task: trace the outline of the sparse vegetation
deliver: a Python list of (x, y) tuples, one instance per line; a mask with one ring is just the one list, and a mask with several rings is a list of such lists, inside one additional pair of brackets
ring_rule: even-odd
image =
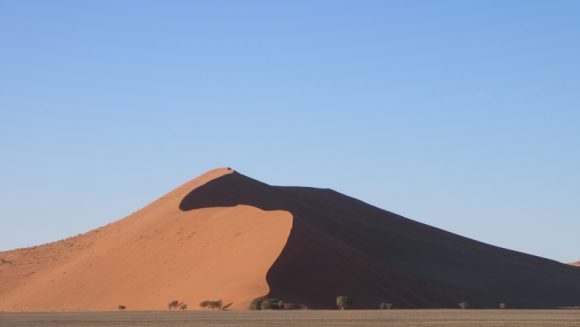
[(263, 310), (268, 310), (272, 309), (272, 304), (269, 299), (265, 299), (261, 302), (260, 307), (260, 309)]
[(261, 302), (264, 300), (260, 298), (254, 298), (250, 303), (250, 310), (260, 310), (261, 304)]
[(174, 300), (168, 303), (168, 309), (171, 310), (175, 309), (179, 307), (180, 303), (178, 300)]
[(180, 311), (181, 309), (182, 311), (187, 310), (187, 304), (183, 303), (179, 306)]
[(391, 303), (387, 303), (383, 302), (379, 304), (379, 308), (383, 310), (389, 310), (391, 309), (393, 305)]
[(285, 308), (284, 306), (284, 302), (282, 300), (269, 298), (255, 298), (250, 304), (250, 309), (253, 310), (281, 310)]
[(351, 307), (352, 305), (352, 301), (349, 297), (344, 295), (339, 295), (341, 296), (337, 296), (336, 301), (337, 306), (340, 310), (344, 310)]
[(202, 308), (209, 308), (213, 310), (218, 309), (218, 310), (223, 308), (222, 307), (223, 303), (222, 300), (206, 300), (202, 302), (198, 305)]
[(468, 309), (469, 307), (469, 306), (468, 302), (464, 302), (466, 301), (458, 303), (459, 308), (462, 309)]
[(501, 303), (499, 303), (499, 308), (502, 309), (507, 309), (508, 306), (507, 303), (503, 302)]
[(0, 258), (0, 264), (5, 264), (3, 263), (10, 264), (14, 264), (11, 260), (3, 259), (5, 258)]
[(126, 308), (126, 306), (124, 305), (118, 305), (118, 308), (120, 311), (124, 311)]

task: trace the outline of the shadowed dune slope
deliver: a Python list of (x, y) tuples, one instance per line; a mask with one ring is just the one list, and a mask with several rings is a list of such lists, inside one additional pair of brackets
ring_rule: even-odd
[(247, 309), (251, 299), (266, 295), (313, 308), (335, 308), (336, 295), (349, 295), (357, 308), (375, 308), (380, 301), (408, 308), (455, 307), (459, 301), (468, 301), (473, 307), (496, 307), (499, 302), (508, 302), (511, 307), (543, 307), (570, 306), (580, 302), (580, 270), (569, 265), (485, 244), (407, 219), (328, 189), (269, 186), (228, 169), (216, 169), (183, 185), (130, 216), (88, 233), (50, 244), (0, 253), (0, 311), (96, 311), (113, 310), (121, 303), (129, 310), (164, 310), (168, 302), (175, 299), (185, 302), (194, 310), (202, 299), (221, 299), (226, 303), (233, 302), (233, 309)]
[(345, 294), (353, 298), (357, 307), (373, 307), (381, 301), (396, 303), (398, 307), (455, 307), (459, 301), (467, 301), (474, 307), (497, 307), (498, 302), (508, 302), (511, 307), (544, 307), (569, 306), (580, 301), (580, 273), (576, 268), (550, 260), (489, 245), (416, 222), (328, 189), (297, 187), (273, 187), (234, 172), (206, 184), (187, 195), (179, 206), (185, 211), (211, 206), (218, 207), (246, 204), (266, 210), (283, 210), (291, 213), (294, 218), (292, 230), (284, 249), (268, 273), (267, 279), (271, 289), (270, 296), (318, 308), (333, 308), (336, 295)]
[(265, 295), (269, 292), (265, 274), (284, 247), (292, 225), (292, 215), (284, 211), (266, 211), (247, 205), (223, 208), (206, 208), (184, 212), (177, 207), (185, 195), (212, 179), (229, 174), (232, 170), (220, 169), (208, 173), (186, 184), (125, 219), (76, 237), (45, 245), (0, 253), (0, 306), (0, 311), (103, 311), (114, 310), (122, 303), (129, 310), (167, 310), (167, 303), (175, 299), (187, 303), (190, 309), (199, 309), (197, 303), (207, 299), (222, 299), (224, 304), (232, 302), (235, 309), (246, 309), (253, 298)]

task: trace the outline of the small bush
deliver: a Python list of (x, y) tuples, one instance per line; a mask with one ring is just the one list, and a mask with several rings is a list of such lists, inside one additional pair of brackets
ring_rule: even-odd
[(182, 311), (187, 310), (187, 304), (183, 303), (179, 306), (180, 311), (181, 309)]
[(459, 308), (462, 309), (467, 309), (469, 308), (469, 304), (466, 302), (462, 302), (458, 303)]
[(337, 296), (336, 301), (337, 306), (340, 310), (344, 310), (352, 306), (352, 301), (348, 296), (340, 295), (342, 296)]
[(255, 298), (257, 299), (252, 300), (250, 304), (250, 310), (260, 310), (261, 308), (261, 304), (263, 300), (264, 299), (259, 298)]
[(260, 307), (261, 310), (268, 310), (272, 309), (272, 302), (268, 299), (266, 299), (261, 302)]
[(176, 309), (180, 304), (181, 303), (177, 300), (174, 300), (168, 303), (168, 308), (169, 310)]
[(274, 307), (279, 310), (284, 309), (284, 302), (281, 300), (275, 300), (274, 303)]
[(383, 310), (389, 310), (391, 309), (393, 305), (390, 303), (386, 303), (384, 302), (379, 304), (379, 308)]
[(118, 308), (120, 311), (124, 311), (126, 308), (126, 306), (124, 305), (118, 305)]
[(210, 300), (205, 300), (199, 304), (200, 307), (205, 308), (209, 308), (213, 310), (217, 309), (221, 309), (223, 303), (222, 300), (216, 300), (218, 301)]
[(253, 310), (280, 310), (285, 308), (285, 305), (283, 301), (278, 299), (268, 298), (257, 298), (253, 300), (252, 300), (250, 304), (250, 309)]
[(501, 302), (503, 303), (499, 303), (499, 308), (502, 309), (507, 309), (508, 306), (507, 303)]

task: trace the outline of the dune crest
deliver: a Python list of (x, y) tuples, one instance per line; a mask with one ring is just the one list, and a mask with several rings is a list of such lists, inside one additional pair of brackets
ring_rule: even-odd
[(219, 169), (207, 173), (181, 186), (134, 214), (119, 221), (82, 235), (46, 245), (0, 253), (0, 257), (11, 264), (0, 264), (0, 311), (101, 311), (114, 310), (121, 304), (132, 310), (165, 310), (168, 302), (175, 299), (188, 303), (190, 309), (198, 309), (197, 303), (207, 299), (222, 299), (224, 304), (233, 303), (232, 309), (246, 309), (252, 299), (268, 294), (269, 288), (266, 279), (267, 272), (284, 247), (292, 225), (292, 215), (284, 211), (266, 211), (247, 205), (219, 208), (206, 208), (184, 212), (177, 207), (184, 195), (207, 182), (231, 173), (231, 169)]
[(199, 309), (196, 304), (207, 299), (233, 303), (233, 309), (246, 309), (253, 298), (267, 296), (316, 309), (336, 309), (336, 295), (346, 295), (353, 299), (355, 308), (376, 308), (380, 302), (393, 303), (396, 308), (456, 308), (459, 302), (467, 302), (474, 308), (497, 308), (499, 302), (509, 303), (510, 308), (542, 308), (576, 306), (580, 292), (580, 271), (570, 265), (486, 244), (417, 222), (328, 189), (271, 186), (228, 169), (221, 168), (211, 171), (179, 187), (128, 217), (85, 234), (50, 244), (0, 253), (0, 311), (40, 311), (115, 310), (120, 303), (130, 310), (164, 310), (171, 299), (187, 302), (189, 309)]

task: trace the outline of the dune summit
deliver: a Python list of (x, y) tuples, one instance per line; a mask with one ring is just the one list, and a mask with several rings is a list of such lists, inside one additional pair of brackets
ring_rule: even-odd
[(98, 311), (113, 310), (124, 304), (128, 310), (163, 310), (174, 299), (188, 303), (190, 309), (197, 309), (197, 303), (207, 299), (219, 299), (232, 304), (232, 309), (248, 309), (251, 299), (266, 296), (314, 308), (335, 308), (336, 295), (347, 295), (353, 299), (355, 308), (376, 308), (379, 302), (389, 302), (400, 308), (456, 307), (458, 302), (467, 301), (473, 307), (496, 307), (499, 302), (507, 302), (511, 307), (532, 308), (570, 306), (580, 302), (580, 272), (577, 268), (550, 260), (485, 244), (416, 222), (328, 189), (270, 186), (228, 169), (215, 169), (185, 184), (124, 219), (84, 234), (57, 242), (29, 248), (0, 252), (0, 311)]

